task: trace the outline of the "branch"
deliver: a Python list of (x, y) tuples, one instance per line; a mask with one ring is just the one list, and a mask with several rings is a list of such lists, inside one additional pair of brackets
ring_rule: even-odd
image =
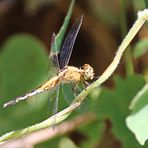
[(1, 148), (12, 147), (21, 147), (23, 142), (24, 145), (23, 146), (27, 148), (30, 147), (30, 148), (37, 144), (50, 139), (55, 137), (58, 136), (68, 133), (72, 131), (78, 127), (82, 126), (80, 125), (85, 125), (95, 120), (96, 118), (94, 113), (87, 113), (87, 114), (80, 116), (76, 117), (76, 118), (66, 122), (64, 122), (61, 124), (56, 126), (56, 127), (54, 130), (52, 127), (50, 128), (43, 129), (37, 132), (31, 134), (22, 138), (12, 141), (5, 143), (2, 146), (1, 144)]

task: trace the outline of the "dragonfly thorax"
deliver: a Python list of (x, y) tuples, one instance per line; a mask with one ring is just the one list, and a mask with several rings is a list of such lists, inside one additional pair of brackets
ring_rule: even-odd
[(81, 68), (81, 77), (85, 79), (83, 80), (92, 80), (94, 77), (94, 71), (92, 67), (88, 64), (84, 64)]
[(61, 82), (64, 83), (68, 83), (72, 82), (76, 83), (80, 81), (81, 80), (81, 76), (79, 71), (80, 71), (77, 67), (71, 66), (66, 66), (68, 67), (64, 67), (66, 68), (60, 72), (58, 76), (58, 80), (59, 78), (58, 82), (61, 83)]

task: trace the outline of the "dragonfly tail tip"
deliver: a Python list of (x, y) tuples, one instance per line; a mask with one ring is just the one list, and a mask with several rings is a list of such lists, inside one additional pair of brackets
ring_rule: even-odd
[(11, 106), (15, 104), (15, 102), (10, 101), (12, 102), (7, 102), (3, 104), (3, 108), (6, 108)]
[(3, 108), (6, 108), (8, 106), (5, 102), (5, 104), (3, 104)]

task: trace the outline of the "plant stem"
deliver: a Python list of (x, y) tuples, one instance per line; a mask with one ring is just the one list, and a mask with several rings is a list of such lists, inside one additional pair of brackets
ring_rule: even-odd
[(57, 49), (59, 53), (63, 39), (66, 32), (66, 30), (70, 21), (70, 20), (72, 13), (75, 2), (75, 0), (72, 0), (67, 14), (64, 20), (62, 27), (61, 26), (60, 30), (56, 36)]
[[(121, 10), (120, 17), (120, 21), (122, 36), (123, 37), (127, 34), (128, 30), (127, 32), (128, 28), (127, 30), (127, 24), (126, 9), (126, 2), (125, 0), (121, 0)], [(126, 69), (126, 74), (128, 75), (132, 75), (134, 73), (134, 69), (132, 61), (131, 49), (130, 44), (127, 48), (127, 50), (125, 52), (124, 57)]]

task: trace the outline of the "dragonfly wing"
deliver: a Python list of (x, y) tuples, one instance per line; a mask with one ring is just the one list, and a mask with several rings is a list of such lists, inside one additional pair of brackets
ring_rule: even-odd
[(58, 53), (56, 39), (55, 33), (52, 34), (51, 45), (49, 57), (49, 65), (48, 78), (54, 77), (54, 76), (58, 75), (58, 73), (60, 70), (59, 62), (58, 57), (59, 51)]
[(64, 83), (61, 85), (62, 89), (62, 94), (64, 99), (69, 106), (73, 101), (75, 97), (75, 94), (74, 89), (75, 85), (73, 83), (69, 83), (65, 84)]
[(56, 37), (54, 32), (52, 35), (51, 44), (51, 48), (49, 56), (49, 58), (53, 63), (53, 65), (57, 72), (60, 70), (59, 62), (58, 57), (59, 52), (57, 48)]
[[(84, 90), (85, 88), (84, 84), (81, 82), (78, 84), (72, 83), (62, 84), (62, 94), (64, 99), (68, 105), (72, 104), (73, 103), (75, 98), (80, 94), (80, 92)], [(91, 104), (87, 102), (90, 100), (86, 98), (85, 101), (84, 100), (80, 107), (77, 111), (82, 112), (88, 111), (88, 105)]]
[(55, 102), (54, 103), (53, 114), (55, 115), (58, 111), (58, 107), (59, 97), (59, 93), (60, 85), (57, 85), (56, 92), (56, 96), (54, 100)]
[[(53, 112), (53, 116), (54, 114), (55, 116), (58, 111), (59, 97), (60, 85), (57, 85), (56, 92), (56, 96), (53, 101), (54, 101)], [(55, 127), (56, 122), (56, 115), (54, 119), (53, 122), (53, 127)]]
[(67, 35), (60, 51), (59, 59), (60, 63), (60, 69), (63, 69), (67, 64), (68, 66), (68, 64), (72, 51), (76, 38), (82, 23), (83, 17), (84, 16), (82, 16), (78, 18), (75, 22), (70, 30)]

